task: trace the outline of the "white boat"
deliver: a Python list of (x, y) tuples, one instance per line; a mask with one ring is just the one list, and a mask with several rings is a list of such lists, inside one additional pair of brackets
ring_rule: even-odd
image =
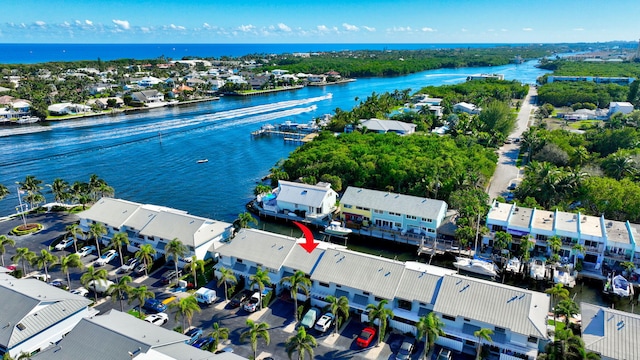
[(346, 236), (352, 232), (352, 230), (343, 226), (342, 226), (341, 222), (337, 221), (331, 221), (331, 223), (327, 226), (326, 226), (324, 231), (329, 234), (342, 236)]
[(573, 288), (576, 284), (576, 278), (567, 267), (556, 267), (554, 273), (553, 279), (554, 283), (558, 284), (562, 284), (565, 288)]
[(505, 267), (505, 271), (510, 272), (516, 274), (516, 273), (520, 273), (521, 266), (521, 262), (518, 258), (514, 257), (508, 261)]
[(456, 257), (456, 261), (452, 264), (458, 269), (486, 276), (495, 277), (498, 271), (497, 266), (492, 262), (487, 261), (479, 259), (475, 259), (460, 257)]
[(198, 162), (196, 163), (207, 163), (208, 161), (208, 159), (201, 159), (196, 161)]
[(41, 119), (35, 116), (22, 116), (16, 120), (16, 124), (29, 124), (38, 122)]
[(627, 297), (633, 295), (633, 286), (625, 277), (621, 275), (617, 275), (612, 278), (612, 275), (610, 274), (604, 287), (603, 292), (606, 294), (612, 294), (617, 295), (621, 297)]
[(535, 259), (531, 261), (530, 266), (530, 277), (534, 279), (535, 280), (543, 280), (545, 279), (546, 269), (545, 264), (542, 260), (538, 259)]

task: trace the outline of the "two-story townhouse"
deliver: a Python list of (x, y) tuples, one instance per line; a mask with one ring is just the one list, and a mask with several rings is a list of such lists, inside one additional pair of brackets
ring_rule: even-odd
[(605, 232), (605, 246), (604, 259), (607, 263), (612, 264), (616, 262), (621, 262), (632, 261), (635, 249), (635, 240), (633, 232), (634, 229), (630, 227), (628, 222), (624, 222), (611, 220), (607, 220), (601, 218)]
[(492, 343), (483, 342), (498, 359), (505, 360), (520, 359), (524, 358), (534, 360), (549, 340), (546, 321), (551, 298), (546, 294), (479, 279), (454, 274), (445, 276), (439, 289), (433, 311), (440, 316), (445, 325), (443, 329), (446, 335), (438, 338), (437, 343), (465, 353), (474, 354), (478, 339), (473, 333), (482, 328), (493, 330)]
[(602, 265), (605, 247), (604, 227), (602, 226), (601, 217), (578, 214), (580, 221), (578, 225), (579, 233), (579, 243), (585, 247), (585, 251), (584, 262), (591, 264), (598, 270)]
[(126, 200), (103, 197), (90, 208), (78, 214), (80, 221), (79, 226), (86, 235), (92, 224), (98, 223), (103, 225), (107, 233), (103, 235), (99, 242), (103, 244), (108, 244), (114, 234), (124, 231), (123, 227), (128, 218), (134, 214), (140, 206), (140, 204)]
[(287, 216), (303, 218), (312, 222), (320, 223), (329, 219), (335, 210), (338, 196), (336, 192), (332, 189), (330, 184), (321, 182), (315, 185), (280, 180), (277, 188), (273, 191), (272, 195), (263, 199), (262, 204), (262, 208), (264, 211)]
[[(369, 231), (373, 228), (383, 231), (397, 231), (397, 235), (416, 234), (436, 239), (438, 227), (442, 224), (447, 212), (448, 206), (444, 201), (355, 187), (348, 187), (340, 201), (340, 218), (346, 222), (348, 226), (362, 233), (373, 236), (375, 232)], [(364, 230), (362, 227), (370, 227)]]
[(568, 258), (572, 255), (578, 255), (580, 252), (572, 249), (578, 242), (578, 215), (566, 212), (558, 211), (554, 211), (554, 224), (556, 236), (560, 237), (562, 244), (559, 256), (562, 258)]
[(534, 249), (542, 253), (548, 254), (550, 250), (548, 246), (548, 238), (555, 236), (555, 219), (554, 212), (540, 209), (529, 209), (515, 206), (522, 212), (527, 212), (531, 214), (531, 234), (535, 242), (535, 247)]

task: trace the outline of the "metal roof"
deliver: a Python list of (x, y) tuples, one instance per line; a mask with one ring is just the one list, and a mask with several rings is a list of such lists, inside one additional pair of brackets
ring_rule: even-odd
[(640, 344), (637, 340), (640, 333), (640, 316), (636, 314), (615, 310), (586, 303), (580, 303), (582, 320), (581, 323), (582, 337), (584, 341), (586, 349), (600, 354), (605, 357), (613, 359), (640, 360)]
[(294, 204), (298, 204), (316, 208), (321, 207), (323, 202), (327, 195), (334, 191), (329, 187), (320, 186), (279, 180), (279, 191), (276, 200)]
[[(307, 274), (311, 274), (315, 268), (321, 256), (324, 254), (326, 246), (319, 246), (314, 249), (310, 254), (305, 249), (298, 245), (295, 245), (291, 250), (289, 254), (282, 265), (295, 270), (300, 270)], [(302, 238), (296, 242), (301, 242), (304, 240)]]
[(452, 316), (457, 316), (474, 320), (510, 330), (516, 333), (543, 339), (547, 339), (546, 321), (550, 300), (547, 294), (531, 291), (493, 282), (456, 275), (445, 275), (434, 306), (434, 311)]
[(156, 217), (158, 213), (155, 209), (145, 208), (143, 204), (134, 214), (133, 214), (125, 221), (124, 225), (134, 230), (139, 231), (143, 229), (150, 222)]
[(373, 118), (371, 119), (360, 120), (360, 127), (366, 127), (368, 131), (383, 132), (393, 132), (410, 133), (416, 130), (417, 125), (416, 124), (401, 122), (403, 121), (389, 120), (384, 120)]
[(380, 210), (430, 219), (437, 221), (439, 214), (444, 213), (447, 208), (447, 204), (443, 201), (393, 193), (349, 186), (340, 200), (341, 204), (364, 207), (372, 209)]
[(436, 297), (443, 278), (443, 276), (427, 273), (429, 272), (410, 269), (405, 269), (400, 282), (397, 287), (396, 297), (402, 299), (409, 301), (417, 300), (418, 301), (427, 304), (433, 304)]
[(168, 240), (176, 238), (186, 245), (191, 246), (195, 248), (213, 239), (222, 235), (231, 224), (191, 215), (184, 213), (180, 213), (169, 211), (161, 211), (140, 231), (140, 235), (157, 237)]
[(404, 263), (397, 261), (375, 256), (347, 250), (327, 249), (316, 267), (311, 277), (312, 280), (327, 283), (339, 284), (371, 293), (379, 297), (391, 300), (395, 297), (396, 288), (401, 279), (405, 267)]
[(79, 217), (105, 224), (112, 227), (120, 228), (125, 222), (140, 206), (140, 204), (124, 200), (111, 198), (103, 197), (90, 208), (78, 214)]
[(8, 348), (13, 348), (18, 344), (34, 336), (52, 326), (88, 308), (92, 301), (81, 296), (72, 294), (36, 279), (16, 279), (4, 273), (0, 279), (0, 299), (2, 299), (2, 311), (0, 311), (0, 323), (9, 325), (0, 328), (0, 344)]
[(297, 247), (295, 239), (282, 235), (254, 229), (241, 229), (232, 240), (217, 249), (217, 251), (220, 255), (238, 258), (256, 263), (270, 269), (279, 270), (294, 247)]

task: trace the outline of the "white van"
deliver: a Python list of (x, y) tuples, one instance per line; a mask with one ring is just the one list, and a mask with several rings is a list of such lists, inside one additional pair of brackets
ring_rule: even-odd
[(210, 289), (205, 287), (202, 287), (196, 291), (195, 296), (197, 300), (199, 303), (203, 303), (209, 305), (213, 303), (217, 300), (217, 296), (215, 290)]

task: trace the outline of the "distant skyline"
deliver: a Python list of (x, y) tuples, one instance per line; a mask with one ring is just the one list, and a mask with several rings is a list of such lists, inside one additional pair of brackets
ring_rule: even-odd
[(636, 0), (622, 0), (611, 3), (593, 0), (490, 1), (486, 0), (419, 0), (317, 1), (283, 0), (272, 2), (237, 0), (229, 1), (193, 0), (101, 0), (20, 0), (3, 3), (3, 21), (0, 25), (0, 43), (560, 43), (622, 41), (637, 41), (640, 34), (635, 22), (640, 12), (640, 2)]

